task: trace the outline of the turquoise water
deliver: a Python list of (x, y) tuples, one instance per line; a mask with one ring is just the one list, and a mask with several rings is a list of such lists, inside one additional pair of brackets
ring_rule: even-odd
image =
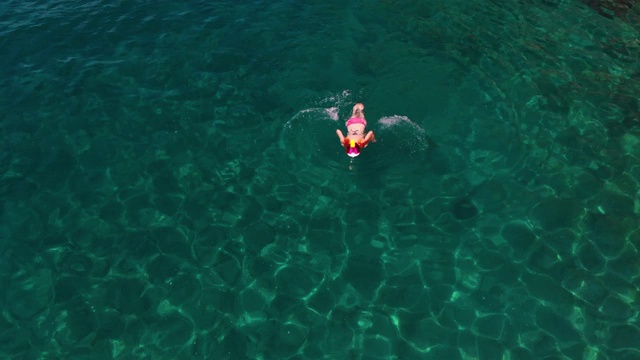
[[(6, 1), (0, 8), (0, 197), (0, 275), (3, 311), (0, 320), (0, 355), (17, 359), (640, 359), (640, 271), (638, 267), (640, 166), (640, 6), (629, 8), (625, 1), (327, 1), (323, 3), (296, 1), (145, 2), (143, 1)], [(346, 156), (336, 137), (355, 102), (363, 102), (369, 125), (379, 139), (353, 160)]]

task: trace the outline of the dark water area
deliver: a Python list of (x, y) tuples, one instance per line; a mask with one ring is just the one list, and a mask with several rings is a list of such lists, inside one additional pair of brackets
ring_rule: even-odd
[[(0, 320), (0, 357), (19, 359), (640, 359), (639, 294), (640, 192), (640, 5), (633, 1), (560, 0), (548, 1), (303, 1), (129, 2), (127, 1), (6, 1), (0, 8), (0, 278), (3, 311)], [(368, 125), (378, 138), (358, 158), (348, 158), (336, 137), (356, 102), (364, 102)]]

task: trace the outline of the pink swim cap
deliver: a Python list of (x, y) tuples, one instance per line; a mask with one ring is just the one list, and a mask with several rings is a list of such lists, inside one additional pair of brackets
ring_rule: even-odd
[(360, 145), (356, 143), (356, 141), (351, 139), (349, 142), (349, 143), (348, 147), (345, 146), (347, 153), (348, 156), (353, 157), (358, 157), (356, 156), (360, 155)]

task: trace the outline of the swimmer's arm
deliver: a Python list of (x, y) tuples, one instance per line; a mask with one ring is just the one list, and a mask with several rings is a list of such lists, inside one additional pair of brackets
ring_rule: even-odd
[(336, 133), (340, 140), (340, 143), (343, 144), (344, 142), (345, 137), (344, 136), (341, 130), (337, 129), (336, 132)]
[(376, 142), (375, 135), (373, 132), (374, 131), (369, 131), (363, 140), (362, 145), (363, 147), (367, 146), (369, 142)]

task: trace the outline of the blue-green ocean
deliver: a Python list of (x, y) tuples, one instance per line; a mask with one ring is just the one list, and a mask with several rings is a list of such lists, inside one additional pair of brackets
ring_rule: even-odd
[[(242, 359), (627, 360), (640, 359), (640, 3), (630, 0), (446, 0), (242, 1), (4, 0), (0, 10), (0, 359)], [(358, 101), (364, 104), (368, 126), (378, 138), (355, 158), (347, 157), (336, 135)]]

